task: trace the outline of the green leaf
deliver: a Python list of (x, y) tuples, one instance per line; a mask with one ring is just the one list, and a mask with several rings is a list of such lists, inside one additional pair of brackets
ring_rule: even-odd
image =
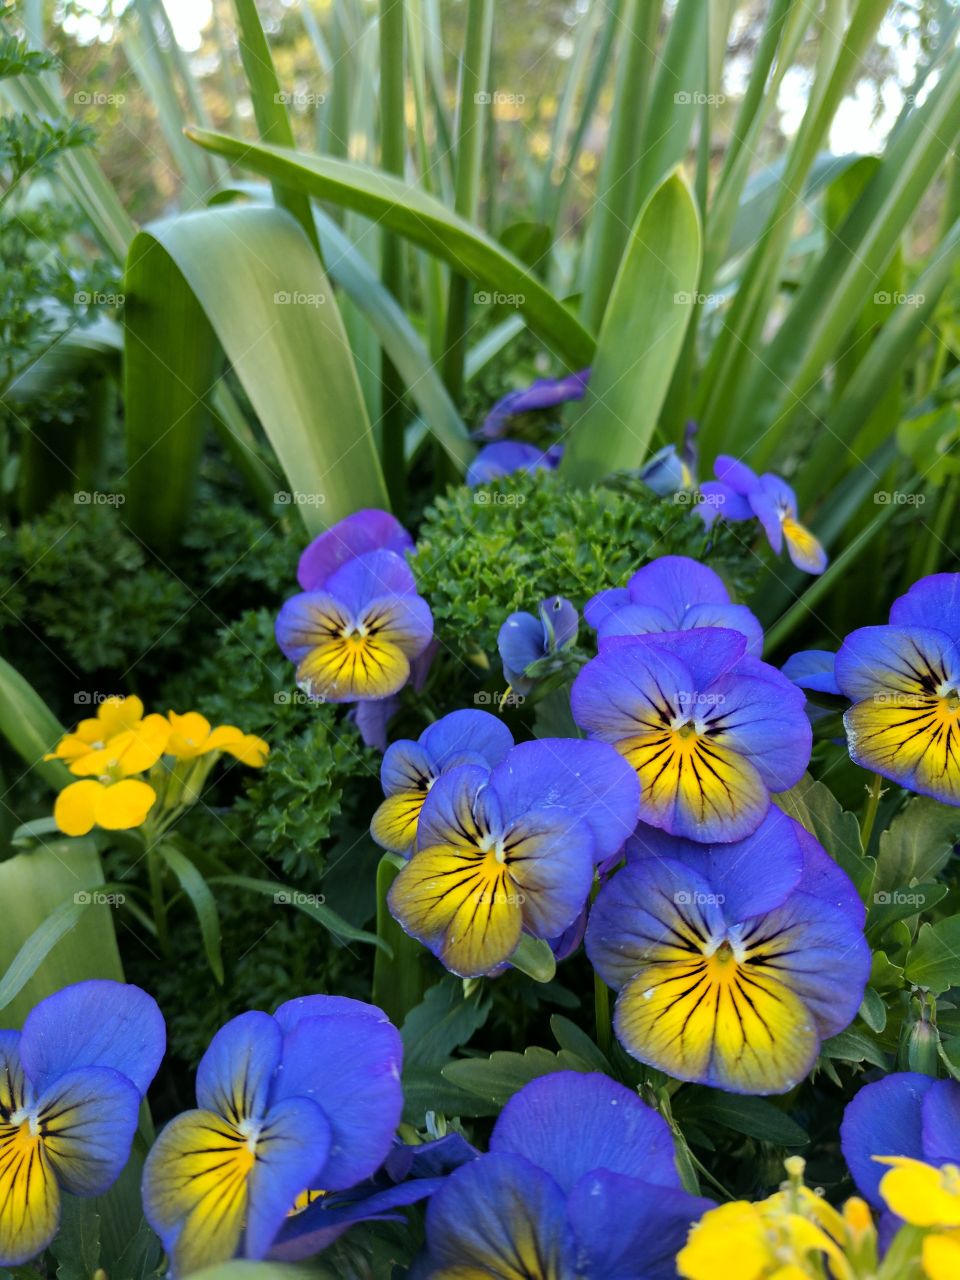
[(808, 1133), (776, 1105), (761, 1098), (726, 1094), (716, 1090), (695, 1087), (684, 1091), (682, 1110), (678, 1107), (681, 1124), (689, 1118), (707, 1126), (720, 1125), (757, 1140), (789, 1147), (803, 1146), (810, 1141)]
[(929, 797), (914, 796), (879, 837), (875, 891), (889, 891), (906, 888), (918, 881), (929, 881), (941, 872), (951, 857), (960, 829), (960, 812)]
[(955, 986), (960, 986), (960, 916), (952, 916), (934, 924), (929, 922), (922, 924), (916, 941), (908, 953), (905, 968), (907, 980), (938, 995)]
[(611, 1064), (603, 1053), (587, 1033), (569, 1019), (559, 1014), (553, 1014), (550, 1020), (551, 1029), (561, 1049), (566, 1050), (590, 1065), (592, 1069), (610, 1075), (614, 1074)]
[(887, 1012), (885, 1004), (876, 990), (868, 986), (865, 990), (863, 1000), (860, 1007), (859, 1015), (871, 1030), (879, 1035), (884, 1031), (887, 1020)]
[(556, 1054), (542, 1048), (530, 1047), (522, 1054), (504, 1051), (495, 1052), (487, 1059), (468, 1059), (452, 1062), (443, 1068), (442, 1074), (448, 1081), (501, 1107), (518, 1091), (532, 1080), (553, 1072), (569, 1070), (588, 1072), (592, 1069), (590, 1065), (565, 1049)]
[(51, 787), (60, 788), (74, 780), (65, 765), (59, 760), (45, 762), (42, 757), (52, 750), (64, 733), (64, 729), (34, 689), (9, 663), (0, 657), (0, 732), (29, 768), (35, 770)]
[[(292, 499), (311, 535), (361, 507), (386, 507), (386, 493), (350, 350), (330, 284), (305, 235), (288, 213), (278, 209), (251, 206), (218, 208), (157, 223), (141, 232), (131, 249), (128, 272), (126, 407), (130, 448), (130, 518), (144, 538), (169, 543), (176, 535), (188, 512), (198, 448), (196, 414), (177, 420), (176, 407), (200, 393), (201, 370), (208, 367), (211, 327), (240, 380), (285, 471)], [(204, 350), (204, 358), (196, 361), (188, 349), (191, 340)], [(189, 390), (168, 386), (184, 376)], [(173, 332), (172, 319), (187, 331)]]
[(894, 991), (902, 989), (904, 982), (904, 971), (902, 967), (891, 962), (885, 950), (876, 950), (873, 955), (870, 978), (870, 986), (879, 991)]
[(184, 893), (190, 901), (196, 913), (200, 926), (206, 956), (212, 972), (220, 986), (224, 981), (224, 976), (221, 946), (221, 929), (216, 901), (206, 881), (194, 864), (186, 856), (173, 846), (165, 843), (160, 845), (157, 851), (175, 875)]
[(773, 796), (774, 802), (813, 835), (830, 855), (849, 875), (862, 898), (866, 899), (872, 885), (875, 872), (874, 860), (863, 855), (859, 824), (855, 815), (844, 810), (826, 785), (806, 775), (791, 789)]
[(464, 997), (463, 982), (450, 975), (430, 988), (422, 1001), (407, 1014), (401, 1029), (404, 1046), (404, 1068), (439, 1067), (449, 1059), (454, 1050), (468, 1043), (474, 1033), (484, 1025), (491, 1008), (491, 1000), (482, 996), (479, 989), (468, 998)]
[(122, 893), (128, 886), (105, 884), (99, 857), (93, 841), (64, 839), (16, 856), (0, 863), (0, 901), (16, 904), (16, 911), (6, 911), (4, 928), (0, 937), (0, 1008), (5, 1026), (19, 1026), (28, 1011), (41, 999), (68, 984), (91, 978), (123, 979), (110, 904), (90, 901), (93, 892), (107, 894)]
[(509, 963), (516, 969), (540, 983), (549, 983), (556, 974), (556, 958), (547, 940), (534, 938), (527, 934), (522, 934), (519, 944), (509, 959)]
[(95, 1200), (70, 1195), (63, 1198), (60, 1226), (56, 1237), (50, 1247), (50, 1252), (57, 1261), (56, 1280), (87, 1280), (96, 1270), (100, 1261), (100, 1218), (97, 1212)]
[(883, 1069), (888, 1069), (890, 1064), (880, 1045), (869, 1031), (852, 1028), (848, 1029), (822, 1043), (821, 1050), (822, 1056), (829, 1059), (853, 1062), (866, 1061)]
[(581, 411), (573, 427), (561, 468), (580, 485), (596, 482), (612, 471), (638, 467), (645, 458), (693, 310), (700, 264), (700, 224), (696, 204), (682, 173), (674, 171), (659, 185), (637, 217), (603, 318), (592, 373)]
[(299, 187), (313, 197), (355, 210), (424, 247), (482, 286), (514, 297), (530, 328), (574, 368), (591, 362), (595, 342), (567, 308), (550, 293), (524, 265), (486, 235), (415, 186), (377, 170), (322, 156), (294, 152), (284, 148), (261, 145), (194, 128), (187, 134), (199, 144), (266, 177), (275, 178)]
[(312, 1280), (319, 1275), (326, 1277), (330, 1272), (319, 1272), (311, 1265), (299, 1265), (282, 1262), (256, 1262), (241, 1260), (235, 1260), (191, 1273), (191, 1280)]
[(403, 1072), (404, 1122), (419, 1128), (424, 1125), (427, 1112), (472, 1119), (497, 1115), (500, 1109), (497, 1103), (483, 1098), (444, 1079), (440, 1068), (417, 1068)]
[(372, 994), (374, 1004), (383, 1009), (396, 1026), (402, 1025), (408, 1012), (420, 1003), (427, 982), (423, 964), (429, 953), (418, 941), (407, 934), (393, 917), (389, 907), (388, 897), (392, 884), (406, 863), (398, 854), (384, 853), (378, 862), (376, 875), (377, 933), (383, 947), (374, 958)]
[(376, 935), (353, 926), (328, 907), (293, 888), (275, 880), (262, 880), (244, 876), (229, 875), (211, 877), (209, 884), (222, 883), (273, 898), (277, 905), (288, 907), (293, 906), (327, 929), (339, 944), (348, 941), (363, 942), (389, 952), (388, 946)]

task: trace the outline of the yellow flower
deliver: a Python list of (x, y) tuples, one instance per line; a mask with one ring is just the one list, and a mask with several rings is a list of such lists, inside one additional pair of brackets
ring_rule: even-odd
[(922, 1260), (925, 1273), (929, 1280), (955, 1280), (960, 1274), (960, 1231), (934, 1233), (924, 1238), (922, 1248)]
[(880, 1192), (891, 1211), (912, 1225), (922, 1227), (960, 1227), (960, 1167), (950, 1164), (937, 1168), (922, 1161), (904, 1157), (874, 1157), (881, 1163), (893, 1166), (880, 1182)]
[(74, 732), (65, 735), (46, 759), (60, 759), (78, 777), (97, 777), (107, 785), (151, 768), (165, 751), (171, 728), (162, 716), (154, 714), (144, 717), (142, 701), (136, 696), (126, 698), (116, 697), (107, 698), (99, 707), (97, 716), (81, 721)]
[(70, 836), (85, 836), (95, 825), (108, 830), (125, 830), (141, 826), (157, 797), (153, 787), (139, 779), (130, 778), (107, 784), (95, 779), (86, 779), (70, 784), (58, 794), (54, 808), (54, 818), (60, 830)]
[(245, 733), (233, 726), (222, 725), (212, 730), (209, 720), (197, 712), (191, 712), (181, 715), (171, 711), (167, 717), (171, 732), (166, 747), (166, 752), (179, 760), (190, 760), (214, 752), (223, 752), (232, 756), (245, 765), (256, 768), (262, 767), (269, 751), (269, 745), (257, 736)]

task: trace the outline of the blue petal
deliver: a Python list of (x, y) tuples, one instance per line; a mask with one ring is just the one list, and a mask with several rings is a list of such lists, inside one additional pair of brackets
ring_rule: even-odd
[[(484, 789), (491, 773), (482, 766), (468, 764), (453, 767), (437, 781), (429, 793), (421, 811), (417, 834), (417, 842), (420, 849), (449, 844), (452, 831), (472, 831), (475, 827), (475, 814), (479, 793)], [(498, 826), (501, 817), (491, 811), (498, 804), (494, 793), (486, 796), (487, 811)], [(532, 796), (527, 807), (537, 801)]]
[(519, 441), (501, 441), (481, 449), (468, 468), (464, 482), (471, 488), (519, 471), (555, 470), (560, 461), (549, 451), (545, 452), (536, 446)]
[(567, 1192), (585, 1175), (600, 1169), (668, 1187), (678, 1187), (682, 1184), (676, 1167), (673, 1139), (667, 1122), (630, 1090), (601, 1074), (564, 1071), (540, 1077), (524, 1087), (507, 1102), (492, 1131), (489, 1151), (521, 1156), (546, 1172)]
[(250, 1011), (231, 1020), (216, 1033), (198, 1066), (196, 1078), (197, 1104), (202, 1109), (212, 1111), (238, 1125), (244, 1120), (258, 1118), (264, 1113), (272, 1080), (281, 1059), (282, 1033), (275, 1019), (260, 1011)]
[(922, 1142), (924, 1159), (935, 1164), (960, 1164), (960, 1084), (953, 1080), (940, 1080), (925, 1095), (922, 1102)]
[(584, 607), (584, 616), (588, 624), (596, 630), (605, 619), (631, 603), (630, 594), (626, 587), (604, 590), (593, 596)]
[(111, 1187), (126, 1165), (138, 1123), (141, 1095), (129, 1078), (107, 1067), (84, 1067), (63, 1073), (41, 1095), (36, 1105), (36, 1112), (44, 1134), (44, 1148), (62, 1189), (79, 1196), (100, 1196)]
[(691, 1227), (706, 1212), (715, 1207), (713, 1202), (690, 1194), (683, 1190), (661, 1186), (601, 1170), (584, 1176), (573, 1188), (568, 1198), (568, 1215), (578, 1246), (578, 1275), (585, 1280), (676, 1280), (676, 1255), (686, 1242)]
[(610, 637), (623, 636), (639, 636), (674, 631), (680, 626), (668, 612), (654, 605), (628, 603), (617, 609), (604, 611), (595, 624), (601, 648), (605, 647), (602, 642)]
[(403, 791), (426, 789), (440, 772), (431, 753), (421, 743), (410, 740), (398, 740), (388, 747), (382, 760), (380, 779), (385, 796), (389, 797)]
[(316, 1017), (302, 1017), (285, 1036), (282, 1061), (270, 1105), (290, 1097), (309, 1097), (318, 1103), (329, 1121), (333, 1136), (329, 1158), (323, 1170), (321, 1187), (326, 1190), (343, 1190), (372, 1175), (389, 1154), (403, 1107), (400, 1079), (402, 1046), (398, 1030), (372, 1013), (337, 1013)]
[(760, 483), (760, 477), (745, 463), (728, 455), (717, 455), (714, 465), (714, 474), (717, 480), (727, 485), (735, 492), (745, 496), (753, 492)]
[(934, 626), (944, 631), (956, 640), (960, 642), (960, 573), (942, 573), (925, 577), (914, 584), (905, 595), (895, 600), (891, 608), (889, 621), (892, 625), (900, 627), (919, 627)]
[(401, 1182), (408, 1178), (432, 1178), (450, 1173), (455, 1169), (479, 1156), (480, 1152), (459, 1133), (453, 1132), (440, 1139), (415, 1145), (397, 1142), (384, 1165), (384, 1172), (395, 1182)]
[(617, 853), (635, 829), (639, 813), (640, 793), (639, 781), (633, 769), (615, 750), (604, 743), (569, 739), (541, 739), (516, 746), (491, 774), (490, 784), (501, 800), (504, 814), (512, 818), (535, 805), (539, 810), (563, 809), (587, 823), (596, 841), (596, 860), (600, 861)]
[(829, 651), (810, 650), (798, 652), (790, 656), (781, 669), (783, 674), (799, 687), (829, 694), (840, 695), (841, 691), (836, 678), (836, 654)]
[(345, 518), (313, 540), (301, 555), (298, 568), (298, 580), (304, 591), (319, 590), (338, 568), (361, 555), (378, 550), (387, 550), (403, 555), (415, 548), (412, 537), (393, 515), (383, 510), (369, 509), (358, 511)]
[(698, 604), (690, 607), (684, 616), (681, 625), (684, 630), (706, 627), (723, 628), (737, 631), (747, 639), (746, 653), (759, 657), (763, 649), (764, 635), (762, 626), (750, 609), (743, 605), (731, 604)]
[(874, 1207), (883, 1207), (883, 1201), (879, 1193), (879, 1183), (889, 1167), (875, 1162), (874, 1156), (903, 1156), (919, 1160), (925, 1159), (920, 1130), (923, 1098), (935, 1083), (933, 1079), (919, 1073), (905, 1072), (892, 1074), (881, 1080), (864, 1086), (846, 1106), (840, 1130), (842, 1152), (859, 1191)]
[(354, 1224), (369, 1221), (402, 1221), (401, 1216), (395, 1210), (431, 1197), (444, 1185), (445, 1178), (422, 1177), (396, 1186), (359, 1192), (355, 1194), (323, 1196), (302, 1212), (288, 1219), (269, 1253), (270, 1259), (293, 1262), (312, 1257), (328, 1247)]
[(929, 618), (927, 626), (894, 627), (890, 626), (871, 626), (857, 629), (847, 636), (836, 657), (836, 680), (843, 694), (854, 701), (897, 692), (913, 695), (925, 693), (920, 677), (929, 667), (943, 672), (948, 682), (960, 680), (960, 645), (944, 631), (928, 624), (937, 620)]
[(675, 627), (679, 627), (682, 618), (687, 609), (696, 604), (730, 604), (730, 596), (724, 582), (715, 571), (695, 560), (682, 556), (661, 556), (636, 572), (627, 584), (632, 604), (653, 605), (663, 609), (673, 618)]
[(432, 1270), (494, 1276), (545, 1275), (554, 1280), (575, 1280), (573, 1236), (566, 1219), (565, 1197), (555, 1180), (527, 1160), (515, 1155), (491, 1153), (455, 1171), (431, 1200), (427, 1212), (427, 1242)]
[(344, 1015), (352, 1017), (366, 1017), (374, 1021), (390, 1025), (388, 1016), (375, 1005), (349, 997), (334, 995), (313, 995), (294, 998), (281, 1004), (273, 1016), (285, 1036), (292, 1032), (301, 1021), (310, 1018)]
[(297, 1196), (305, 1190), (321, 1190), (323, 1185), (318, 1180), (326, 1168), (332, 1137), (331, 1128), (323, 1110), (317, 1103), (305, 1097), (291, 1097), (271, 1107), (257, 1141), (256, 1160), (250, 1176), (249, 1201), (245, 1234), (245, 1256), (258, 1261), (265, 1256), (279, 1233)]
[(511, 673), (507, 678), (513, 681), (515, 673), (521, 677), (527, 668), (547, 654), (547, 639), (541, 621), (528, 612), (515, 612), (508, 616), (499, 630), (497, 644), (505, 674)]
[(358, 613), (373, 600), (390, 596), (416, 593), (416, 583), (412, 572), (405, 558), (393, 552), (380, 550), (368, 553), (344, 564), (325, 583), (324, 590), (339, 601), (350, 611)]
[(502, 435), (510, 418), (518, 414), (547, 409), (567, 402), (583, 399), (591, 369), (587, 368), (556, 379), (552, 378), (539, 379), (527, 387), (509, 392), (495, 403), (487, 415), (477, 435), (485, 439), (494, 440)]
[(639, 477), (656, 495), (664, 497), (672, 495), (685, 486), (686, 480), (684, 465), (677, 452), (675, 445), (669, 444), (654, 453), (640, 470)]
[(706, 481), (700, 486), (696, 511), (708, 528), (717, 520), (721, 519), (731, 522), (742, 522), (754, 518), (754, 513), (746, 497), (739, 494), (730, 486), (722, 482)]
[(462, 756), (480, 756), (491, 768), (501, 761), (513, 745), (513, 736), (501, 719), (485, 711), (472, 709), (463, 709), (448, 714), (432, 724), (420, 735), (419, 742), (441, 769), (449, 767), (450, 763)]
[(153, 1079), (165, 1052), (165, 1025), (156, 1001), (137, 986), (106, 980), (90, 980), (66, 987), (41, 1001), (26, 1018), (18, 1049), (25, 1073), (38, 1094), (50, 1086), (57, 1078), (75, 1067), (102, 1066), (111, 1068), (131, 1080), (143, 1096)]
[(822, 899), (841, 909), (862, 928), (866, 915), (866, 908), (853, 883), (842, 869), (810, 833), (791, 819), (792, 825), (799, 840), (803, 856), (803, 871), (797, 887), (800, 891)]
[(671, 654), (683, 664), (692, 677), (694, 690), (702, 691), (721, 677), (743, 669), (741, 663), (747, 647), (747, 638), (740, 631), (713, 626), (689, 631), (682, 630), (645, 637), (642, 643)]
[(564, 597), (554, 595), (542, 601), (538, 610), (545, 634), (548, 638), (547, 648), (551, 653), (564, 649), (576, 640), (579, 627), (579, 615), (574, 605)]
[(31, 1100), (29, 1087), (24, 1074), (19, 1052), (20, 1032), (12, 1030), (0, 1031), (0, 1116), (8, 1115), (19, 1110)]

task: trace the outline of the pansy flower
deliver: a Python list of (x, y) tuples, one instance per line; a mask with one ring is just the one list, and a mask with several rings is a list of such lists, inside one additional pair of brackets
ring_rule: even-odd
[(756, 829), (768, 809), (771, 792), (786, 790), (800, 780), (809, 760), (813, 733), (804, 710), (805, 695), (776, 669), (747, 654), (744, 634), (721, 627), (705, 627), (638, 637), (611, 637), (602, 651), (579, 674), (570, 693), (574, 720), (593, 737), (612, 743), (636, 771), (641, 784), (641, 819), (646, 823), (692, 839), (713, 842), (739, 840)]
[(520, 471), (533, 473), (538, 470), (556, 470), (559, 466), (563, 453), (562, 445), (554, 445), (544, 450), (535, 445), (519, 441), (500, 441), (480, 449), (468, 468), (464, 481), (468, 487), (475, 487)]
[(759, 656), (763, 645), (763, 630), (758, 620), (746, 606), (734, 604), (723, 581), (715, 571), (693, 559), (681, 556), (662, 556), (639, 569), (625, 587), (602, 591), (589, 600), (584, 609), (586, 620), (597, 630), (600, 649), (608, 638), (616, 636), (637, 636), (652, 633), (679, 631), (702, 627), (722, 627), (741, 632), (747, 639), (747, 652)]
[(362, 555), (381, 550), (390, 551), (403, 557), (414, 549), (414, 542), (410, 534), (391, 513), (377, 509), (365, 509), (353, 513), (322, 533), (310, 543), (300, 556), (297, 575), (299, 584), (304, 591), (320, 590), (339, 568)]
[(628, 863), (601, 888), (591, 912), (585, 942), (588, 957), (603, 981), (618, 991), (614, 1025), (619, 1040), (632, 1056), (677, 1078), (746, 1094), (784, 1093), (801, 1081), (815, 1064), (821, 1041), (842, 1031), (856, 1016), (870, 971), (871, 954), (863, 934), (864, 908), (851, 882), (810, 834), (774, 806), (757, 831), (737, 844), (703, 845), (641, 827), (628, 848)]
[(582, 400), (592, 370), (587, 368), (558, 378), (545, 378), (537, 380), (530, 386), (509, 392), (497, 401), (487, 415), (476, 435), (485, 440), (498, 440), (505, 434), (510, 419), (518, 415), (550, 409), (568, 402)]
[(160, 1064), (165, 1048), (165, 1024), (155, 1001), (137, 987), (106, 980), (92, 980), (68, 986), (41, 1001), (26, 1018), (22, 1031), (0, 1031), (0, 1267), (18, 1267), (44, 1250), (57, 1234), (63, 1193), (86, 1197), (101, 1196), (111, 1187), (127, 1163), (137, 1126), (142, 1099)]
[(846, 638), (836, 658), (836, 679), (841, 692), (855, 704), (844, 715), (850, 754), (855, 762), (909, 789), (953, 805), (960, 805), (960, 574), (937, 574), (918, 581), (891, 608), (889, 625), (860, 628)]
[(398, 1032), (378, 1008), (343, 997), (313, 996), (285, 1002), (273, 1016), (254, 1010), (231, 1020), (215, 1036), (197, 1069), (197, 1109), (180, 1114), (163, 1129), (146, 1160), (143, 1178), (144, 1213), (166, 1248), (174, 1277), (237, 1257), (263, 1259), (293, 1212), (321, 1194), (349, 1189), (371, 1177), (388, 1156), (402, 1109), (400, 1078), (402, 1050)]
[(325, 580), (323, 587), (294, 596), (282, 606), (275, 625), (278, 644), (286, 656), (297, 665), (297, 685), (313, 699), (341, 702), (384, 698), (400, 690), (410, 677), (411, 661), (424, 652), (433, 636), (433, 619), (428, 605), (417, 593), (413, 575), (403, 556), (381, 549), (348, 561)]
[(603, 1075), (560, 1071), (534, 1080), (508, 1100), (492, 1130), (488, 1153), (454, 1171), (429, 1203), (426, 1222), (426, 1253), (414, 1271), (419, 1280), (451, 1280), (476, 1276), (503, 1280), (671, 1280), (675, 1275), (674, 1256), (692, 1225), (712, 1204), (681, 1189), (669, 1125), (631, 1090)]
[(447, 771), (464, 763), (490, 770), (502, 760), (514, 744), (512, 734), (499, 718), (481, 710), (463, 709), (449, 714), (429, 726), (416, 741), (402, 740), (395, 742), (386, 750), (381, 767), (381, 783), (386, 798), (376, 811), (371, 824), (371, 835), (383, 848), (407, 855), (412, 851), (422, 808), (433, 785)]
[(71, 836), (85, 835), (96, 826), (111, 830), (126, 830), (142, 825), (157, 797), (154, 788), (137, 775), (151, 768), (166, 750), (171, 731), (168, 721), (159, 714), (144, 715), (143, 702), (137, 697), (109, 697), (101, 703), (96, 716), (82, 720), (74, 731), (65, 735), (46, 759), (59, 759), (66, 764), (70, 772), (82, 780), (68, 785), (60, 791), (55, 802), (54, 817), (60, 830)]
[(697, 508), (708, 527), (718, 518), (730, 521), (742, 521), (754, 517), (758, 518), (774, 552), (780, 555), (785, 542), (791, 559), (796, 567), (808, 573), (819, 575), (826, 569), (827, 558), (823, 547), (809, 530), (799, 522), (796, 496), (792, 488), (779, 476), (769, 472), (759, 476), (744, 463), (722, 454), (716, 460), (714, 470), (717, 480), (700, 485), (703, 501)]
[(164, 753), (182, 761), (192, 760), (214, 753), (224, 753), (251, 767), (257, 768), (262, 767), (269, 752), (269, 746), (264, 740), (252, 734), (248, 734), (233, 726), (223, 725), (213, 728), (208, 720), (198, 712), (188, 712), (182, 715), (171, 711), (167, 716), (171, 732)]
[(790, 656), (781, 669), (784, 675), (799, 687), (811, 691), (840, 696), (841, 692), (836, 677), (836, 654), (830, 651), (808, 650), (798, 652)]
[(527, 675), (528, 669), (571, 645), (576, 640), (579, 618), (575, 606), (562, 596), (552, 596), (542, 601), (538, 607), (538, 616), (522, 611), (509, 614), (498, 634), (498, 649), (503, 665), (504, 677), (515, 692), (527, 693), (535, 684), (535, 678)]
[(422, 808), (417, 834), (418, 850), (393, 882), (389, 897), (390, 910), (405, 931), (428, 946), (451, 972), (467, 978), (488, 974), (510, 959), (525, 933), (546, 941), (560, 936), (579, 916), (591, 891), (596, 865), (619, 851), (636, 824), (640, 793), (636, 777), (626, 763), (604, 744), (562, 739), (543, 739), (515, 746), (493, 770), (468, 764), (450, 770), (436, 782)]

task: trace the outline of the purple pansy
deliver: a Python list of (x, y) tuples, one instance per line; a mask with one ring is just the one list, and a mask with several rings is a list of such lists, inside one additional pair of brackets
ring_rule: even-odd
[(504, 678), (517, 693), (525, 694), (535, 685), (536, 678), (527, 676), (528, 669), (572, 644), (576, 639), (579, 620), (577, 610), (570, 601), (560, 596), (552, 596), (542, 601), (538, 607), (538, 617), (523, 611), (510, 614), (500, 629), (498, 636), (498, 650), (503, 664)]
[(475, 487), (520, 471), (533, 472), (540, 470), (556, 470), (560, 463), (563, 453), (562, 445), (553, 445), (545, 450), (527, 442), (505, 440), (487, 446), (481, 449), (471, 463), (466, 473), (465, 482), (469, 487)]
[(334, 573), (346, 563), (370, 552), (385, 550), (404, 556), (414, 549), (414, 542), (408, 531), (388, 512), (377, 509), (366, 509), (354, 513), (339, 522), (313, 540), (302, 553), (298, 566), (298, 582), (304, 591), (320, 590)]
[(591, 372), (588, 368), (557, 378), (538, 379), (528, 387), (510, 392), (497, 401), (487, 415), (482, 426), (476, 433), (477, 437), (490, 441), (500, 440), (506, 432), (510, 419), (516, 415), (544, 410), (583, 398)]

